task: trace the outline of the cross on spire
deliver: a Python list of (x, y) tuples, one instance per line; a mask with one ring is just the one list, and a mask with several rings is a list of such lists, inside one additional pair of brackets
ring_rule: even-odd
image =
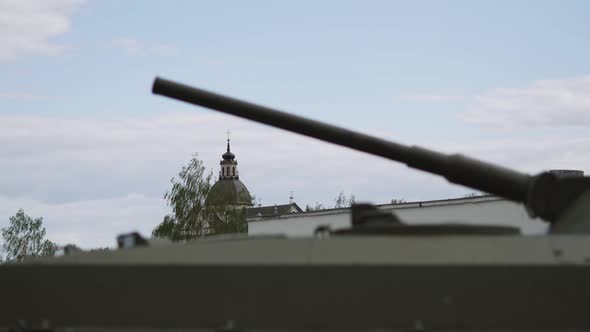
[(230, 152), (230, 134), (231, 134), (230, 130), (227, 130), (226, 135), (227, 133), (227, 152)]

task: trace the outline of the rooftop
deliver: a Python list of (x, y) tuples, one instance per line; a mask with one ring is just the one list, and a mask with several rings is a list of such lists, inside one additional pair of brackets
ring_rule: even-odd
[[(475, 196), (438, 200), (421, 201), (397, 203), (377, 204), (377, 207), (384, 210), (395, 209), (413, 208), (426, 207), (448, 205), (469, 204), (499, 200), (504, 200), (503, 198), (493, 195), (478, 195), (480, 196)], [(306, 212), (294, 213), (262, 214), (261, 216), (251, 215), (250, 211), (257, 208), (248, 208), (247, 218), (248, 222), (253, 222), (280, 217), (281, 218), (294, 218), (333, 214), (341, 214), (350, 213), (350, 207), (346, 207), (342, 208), (336, 208), (319, 210)], [(281, 205), (285, 207), (289, 205)], [(269, 207), (261, 207), (265, 209)]]
[(247, 219), (252, 219), (268, 217), (275, 217), (279, 215), (286, 215), (296, 213), (301, 213), (304, 211), (295, 203), (288, 203), (290, 204), (279, 205), (265, 206), (253, 207), (247, 209)]

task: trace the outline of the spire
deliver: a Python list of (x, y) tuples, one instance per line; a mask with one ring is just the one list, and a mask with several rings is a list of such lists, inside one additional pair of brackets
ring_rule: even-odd
[(229, 130), (226, 132), (227, 136), (227, 149), (226, 153), (223, 154), (222, 157), (225, 160), (234, 160), (235, 156), (230, 150), (230, 134), (231, 132)]
[(219, 174), (219, 179), (239, 179), (239, 174), (237, 168), (237, 161), (235, 160), (235, 156), (230, 150), (230, 132), (229, 130), (226, 132), (227, 136), (227, 148), (226, 152), (222, 156), (222, 160), (220, 163), (221, 168)]

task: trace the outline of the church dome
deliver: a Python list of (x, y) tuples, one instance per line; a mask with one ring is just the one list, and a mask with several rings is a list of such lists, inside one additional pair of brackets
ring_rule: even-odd
[(221, 178), (212, 187), (207, 195), (206, 204), (209, 205), (241, 205), (252, 206), (252, 198), (245, 185), (237, 178)]
[(206, 201), (206, 205), (215, 205), (220, 206), (224, 205), (245, 206), (252, 206), (252, 197), (244, 184), (240, 181), (238, 169), (237, 170), (238, 163), (235, 159), (235, 155), (230, 151), (230, 141), (228, 135), (227, 146), (227, 150), (222, 156), (220, 163), (219, 179), (211, 188), (207, 196)]
[(235, 159), (235, 155), (232, 152), (228, 151), (226, 152), (222, 155), (222, 158), (225, 160), (233, 160)]

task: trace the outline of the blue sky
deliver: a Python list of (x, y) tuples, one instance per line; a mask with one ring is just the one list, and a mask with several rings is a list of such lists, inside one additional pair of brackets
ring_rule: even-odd
[(586, 1), (301, 1), (289, 3), (270, 1), (230, 2), (172, 1), (0, 1), (0, 127), (3, 150), (0, 154), (0, 220), (5, 220), (20, 207), (31, 214), (45, 216), (49, 234), (62, 242), (76, 242), (89, 246), (105, 244), (121, 230), (132, 228), (148, 232), (167, 210), (161, 198), (169, 180), (195, 151), (215, 173), (227, 129), (234, 131), (234, 149), (239, 159), (243, 181), (265, 204), (284, 203), (292, 189), (301, 205), (319, 202), (329, 205), (340, 190), (379, 204), (400, 196), (409, 200), (455, 197), (471, 191), (389, 162), (151, 95), (150, 89), (154, 76), (161, 76), (406, 143), (452, 152), (461, 152), (529, 172), (555, 168), (588, 169), (590, 86), (590, 45), (590, 4)]

